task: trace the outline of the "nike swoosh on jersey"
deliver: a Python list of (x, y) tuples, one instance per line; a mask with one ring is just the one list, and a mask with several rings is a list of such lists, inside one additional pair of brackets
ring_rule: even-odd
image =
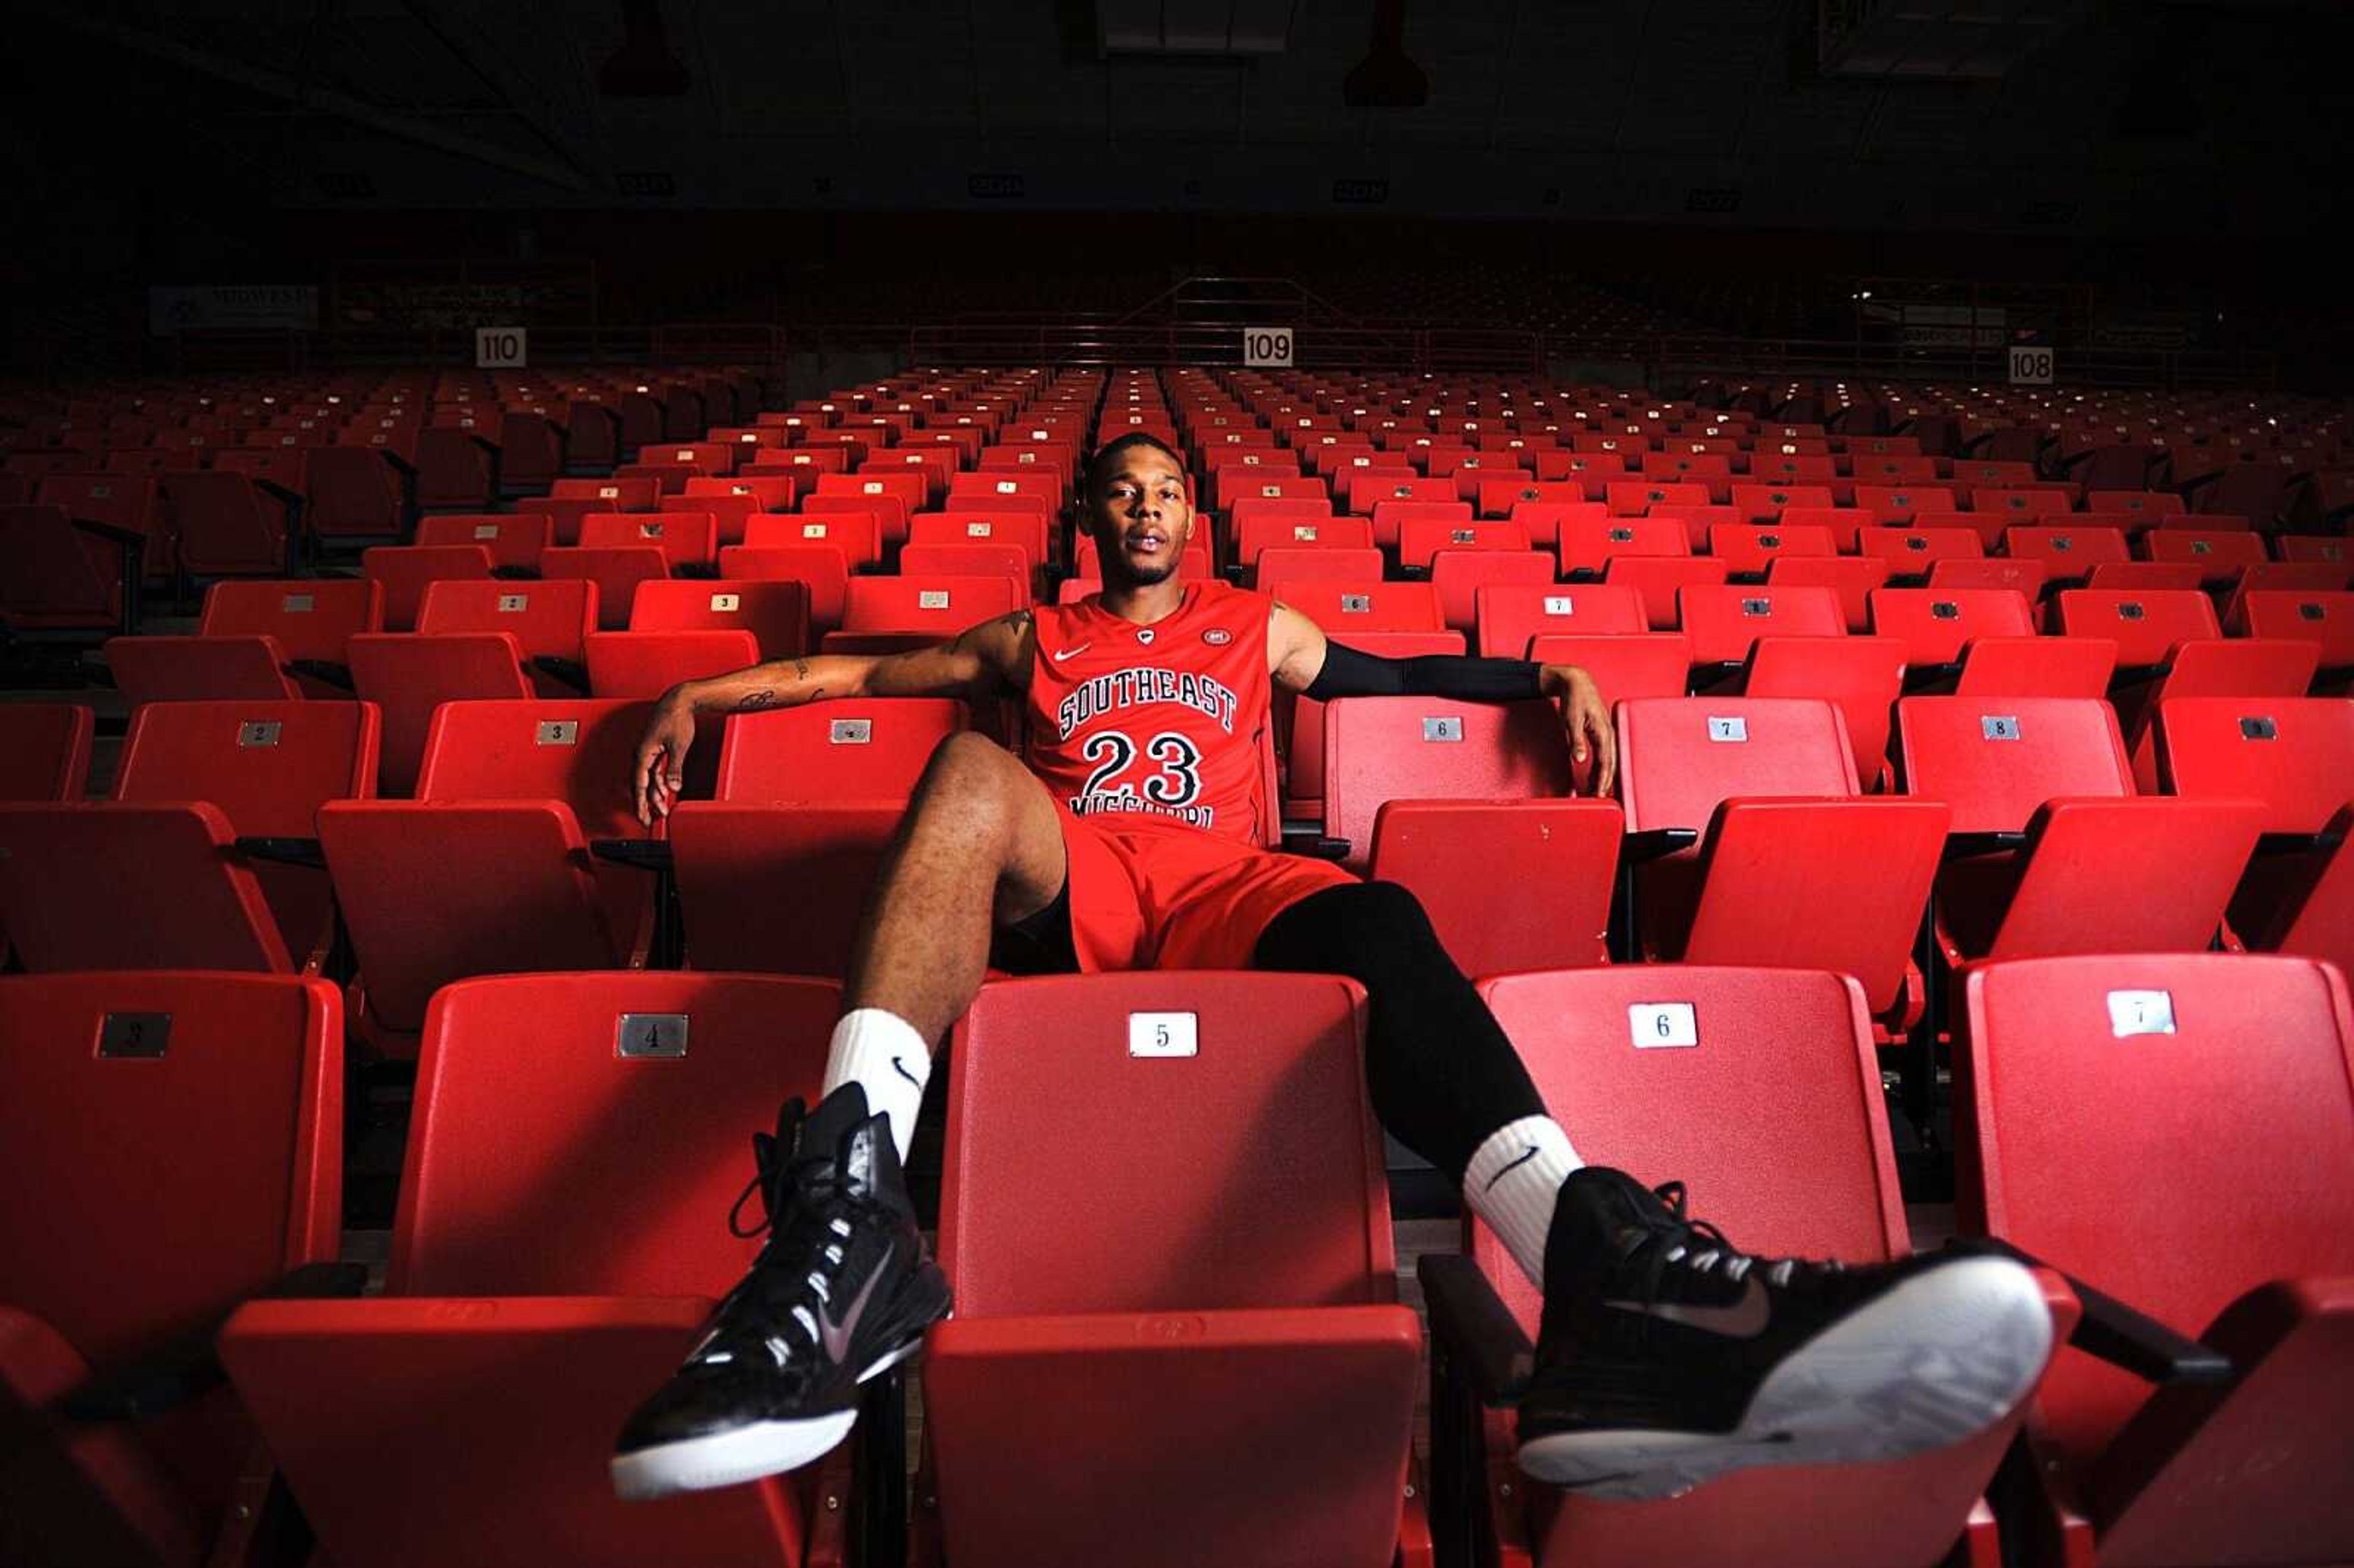
[(1712, 1307), (1668, 1302), (1646, 1304), (1611, 1299), (1600, 1304), (1606, 1308), (1649, 1315), (1668, 1321), (1734, 1338), (1751, 1339), (1765, 1330), (1772, 1316), (1767, 1292), (1756, 1278), (1745, 1279), (1746, 1290), (1739, 1300), (1727, 1306)]
[(827, 1356), (838, 1364), (843, 1361), (850, 1340), (872, 1295), (892, 1260), (896, 1246), (894, 1243), (877, 1262), (864, 1284), (841, 1319), (836, 1320), (830, 1309), (830, 1304), (821, 1303), (818, 1315), (821, 1340)]
[(1059, 652), (1050, 653), (1049, 657), (1054, 662), (1059, 662), (1084, 652), (1092, 646), (1092, 641)]

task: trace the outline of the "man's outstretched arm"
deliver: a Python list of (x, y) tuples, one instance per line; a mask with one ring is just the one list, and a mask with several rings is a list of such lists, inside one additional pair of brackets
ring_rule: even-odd
[(1606, 702), (1588, 673), (1578, 666), (1542, 664), (1528, 661), (1436, 654), (1395, 660), (1369, 655), (1331, 641), (1312, 620), (1278, 602), (1269, 625), (1269, 669), (1277, 685), (1320, 700), (1349, 696), (1429, 694), (1467, 701), (1550, 700), (1560, 709), (1575, 762), (1582, 767), (1593, 758), (1592, 790), (1596, 797), (1609, 794), (1616, 781), (1615, 736)]
[(684, 759), (694, 740), (696, 716), (752, 712), (839, 698), (919, 696), (978, 697), (1026, 686), (1034, 635), (1032, 613), (1023, 609), (973, 627), (946, 643), (889, 655), (814, 655), (772, 661), (673, 687), (660, 699), (637, 750), (633, 776), (636, 813), (642, 824), (667, 813), (684, 782)]

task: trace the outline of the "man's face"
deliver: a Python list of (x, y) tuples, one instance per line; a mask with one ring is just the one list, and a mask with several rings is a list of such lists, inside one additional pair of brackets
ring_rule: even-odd
[(1140, 443), (1120, 451), (1115, 470), (1098, 482), (1089, 499), (1091, 529), (1098, 549), (1106, 586), (1134, 588), (1158, 584), (1174, 576), (1193, 530), (1193, 517), (1185, 499), (1184, 475), (1172, 458), (1156, 448)]

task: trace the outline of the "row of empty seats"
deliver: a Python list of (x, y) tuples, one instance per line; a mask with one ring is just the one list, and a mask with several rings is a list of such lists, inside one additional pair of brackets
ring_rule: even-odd
[[(1485, 1562), (1741, 1563), (1993, 1560), (2000, 1535), (2119, 1564), (2334, 1562), (2354, 1551), (2335, 1490), (2348, 1454), (2347, 1275), (2354, 1272), (2354, 1023), (2342, 975), (2301, 958), (2108, 955), (1992, 963), (1970, 973), (1957, 1047), (1964, 1233), (1999, 1235), (2227, 1358), (2232, 1381), (2151, 1389), (2077, 1349), (2059, 1350), (2031, 1407), (1958, 1449), (1838, 1472), (1754, 1470), (1656, 1504), (1598, 1503), (1530, 1486), (1511, 1469), (1512, 1418), (1466, 1385), (1535, 1326), (1536, 1299), (1492, 1235), (1469, 1222), (1464, 1255), (1424, 1259), (1435, 1342), (1429, 1477), (1412, 1453), (1423, 1329), (1399, 1302), (1379, 1143), (1359, 1085), (1361, 995), (1349, 981), (1308, 976), (1139, 974), (992, 983), (960, 1026), (949, 1062), (939, 1252), (959, 1301), (921, 1365), (925, 1432), (911, 1563), (1429, 1564), (1436, 1543), (1490, 1542)], [(604, 1461), (622, 1415), (669, 1369), (756, 1245), (718, 1223), (746, 1176), (745, 1132), (787, 1095), (815, 1096), (839, 996), (824, 980), (718, 974), (575, 974), (475, 980), (442, 991), (428, 1017), (407, 1175), (382, 1297), (347, 1300), (353, 1280), (280, 1281), (334, 1256), (342, 1033), (337, 993), (304, 978), (103, 972), (0, 980), (0, 1177), (45, 1201), (0, 1208), (0, 1308), (13, 1330), (0, 1378), (34, 1407), (139, 1360), (187, 1323), (217, 1324), (231, 1387), (34, 1437), (42, 1464), (5, 1469), (11, 1537), (37, 1561), (68, 1561), (100, 1540), (160, 1563), (197, 1562), (262, 1498), (239, 1457), (267, 1455), (325, 1552), (344, 1565), (841, 1562), (856, 1465), (895, 1491), (907, 1473), (886, 1422), (806, 1472), (645, 1507), (613, 1500)], [(1863, 996), (1851, 978), (1695, 966), (1524, 973), (1481, 989), (1581, 1152), (1658, 1181), (1672, 1178), (1745, 1249), (1873, 1262), (1909, 1251)], [(1176, 1059), (1131, 1053), (1132, 1020), (1175, 1010), (1193, 1021), (1197, 1052)], [(2044, 1276), (2062, 1331), (2094, 1304)], [(1295, 1157), (1270, 1163), (1252, 1151), (1275, 1118)], [(1994, 1486), (2013, 1439), (2028, 1445), (2021, 1485)], [(51, 1217), (137, 1212), (142, 1223), (56, 1226)], [(1118, 1166), (1133, 1179), (1072, 1186), (1067, 1171)], [(1658, 1114), (1700, 1104), (1742, 1107), (1737, 1117)], [(1641, 1037), (1662, 1016), (1680, 1049)]]

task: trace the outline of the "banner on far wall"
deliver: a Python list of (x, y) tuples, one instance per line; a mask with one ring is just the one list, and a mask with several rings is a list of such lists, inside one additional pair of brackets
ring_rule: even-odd
[(319, 288), (312, 285), (166, 285), (149, 288), (150, 331), (153, 335), (169, 336), (185, 332), (226, 331), (316, 331), (319, 324)]

